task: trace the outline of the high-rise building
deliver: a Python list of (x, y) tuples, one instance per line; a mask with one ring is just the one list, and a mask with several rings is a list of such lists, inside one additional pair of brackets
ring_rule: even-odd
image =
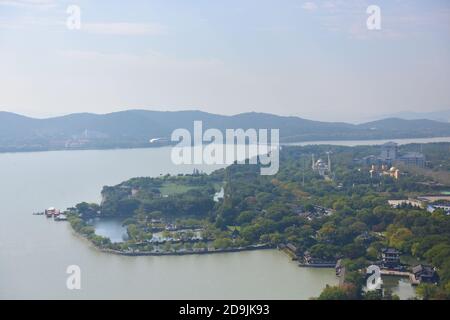
[(393, 164), (393, 163), (397, 158), (398, 148), (398, 144), (393, 142), (387, 142), (381, 146), (381, 152), (380, 157), (381, 161), (387, 164)]

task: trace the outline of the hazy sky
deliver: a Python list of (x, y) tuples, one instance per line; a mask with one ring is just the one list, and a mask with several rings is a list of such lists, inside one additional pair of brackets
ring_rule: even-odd
[[(361, 121), (373, 116), (407, 110), (423, 112), (450, 108), (450, 1), (352, 0), (307, 1), (295, 0), (128, 0), (63, 1), (49, 0), (0, 0), (0, 109), (40, 117), (79, 112), (103, 113), (131, 108), (165, 110), (198, 109), (214, 113), (231, 114), (249, 111), (268, 112), (320, 120)], [(373, 4), (381, 7), (381, 30), (367, 30), (367, 7)], [(81, 10), (81, 30), (69, 30), (66, 25), (68, 5), (77, 5)]]

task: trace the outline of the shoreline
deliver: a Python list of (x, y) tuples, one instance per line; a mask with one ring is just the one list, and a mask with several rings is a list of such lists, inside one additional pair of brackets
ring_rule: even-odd
[[(79, 233), (72, 228), (69, 222), (68, 227), (71, 229), (72, 233), (75, 237), (80, 239), (88, 244), (88, 246), (94, 249), (99, 252), (121, 256), (137, 257), (140, 256), (176, 256), (199, 255), (219, 254), (228, 253), (233, 253), (249, 251), (266, 250), (278, 249), (278, 251), (283, 252), (283, 250), (280, 250), (277, 245), (264, 244), (258, 245), (250, 245), (245, 247), (231, 248), (212, 250), (185, 251), (177, 252), (150, 252), (146, 251), (130, 252), (106, 248), (101, 247), (96, 245), (84, 235)], [(325, 269), (333, 269), (336, 267), (329, 265), (310, 265), (306, 264), (298, 263), (298, 266), (302, 268)]]
[[(402, 145), (402, 141), (407, 142), (403, 144), (422, 143), (450, 143), (450, 136), (432, 136), (430, 137), (422, 137), (394, 138), (396, 137), (388, 138), (379, 138), (369, 139), (365, 138), (357, 139), (334, 139), (331, 137), (330, 139), (316, 140), (315, 139), (292, 142), (280, 142), (279, 145), (288, 147), (291, 146), (327, 145), (348, 146), (375, 145), (382, 144), (387, 141), (394, 141)], [(0, 155), (5, 154), (41, 153), (48, 152), (80, 151), (101, 151), (124, 150), (157, 149), (171, 146), (174, 144), (166, 143), (168, 144), (137, 146), (131, 146), (127, 147), (125, 146), (98, 148), (93, 147), (91, 148), (63, 148), (47, 149), (13, 150), (0, 150)], [(443, 139), (446, 141), (420, 141), (423, 140), (429, 140), (432, 139), (438, 140)], [(410, 140), (420, 140), (415, 142)], [(362, 142), (362, 145), (357, 143)]]
[(79, 233), (73, 229), (69, 222), (68, 226), (71, 230), (73, 235), (83, 241), (87, 243), (89, 247), (93, 248), (98, 251), (104, 253), (125, 256), (173, 256), (196, 255), (218, 254), (221, 253), (230, 253), (247, 251), (264, 250), (276, 249), (277, 247), (274, 245), (267, 244), (255, 245), (250, 245), (245, 247), (233, 248), (210, 250), (188, 251), (170, 252), (161, 252), (135, 251), (131, 252), (113, 249), (105, 248), (98, 246), (85, 236)]
[(129, 252), (118, 250), (104, 248), (100, 248), (94, 245), (92, 246), (96, 247), (100, 251), (106, 253), (125, 256), (173, 256), (196, 255), (218, 254), (221, 253), (230, 253), (248, 251), (263, 250), (276, 249), (276, 246), (268, 245), (254, 245), (246, 247), (236, 248), (232, 248), (212, 250), (192, 251), (170, 252), (148, 252), (144, 251), (140, 252)]

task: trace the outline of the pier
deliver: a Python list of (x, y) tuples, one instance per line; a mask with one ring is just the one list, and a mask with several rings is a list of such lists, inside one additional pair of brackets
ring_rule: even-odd
[(381, 269), (380, 274), (381, 272), (381, 276), (393, 276), (409, 278), (411, 284), (415, 286), (420, 284), (420, 281), (416, 279), (415, 275), (413, 273), (409, 272), (400, 271), (394, 270), (385, 269)]

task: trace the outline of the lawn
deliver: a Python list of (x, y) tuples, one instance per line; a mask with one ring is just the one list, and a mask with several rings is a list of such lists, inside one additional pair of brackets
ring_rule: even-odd
[(195, 186), (191, 186), (173, 183), (164, 183), (164, 184), (160, 189), (161, 194), (164, 195), (169, 195), (180, 194), (188, 191), (189, 190), (197, 188)]

